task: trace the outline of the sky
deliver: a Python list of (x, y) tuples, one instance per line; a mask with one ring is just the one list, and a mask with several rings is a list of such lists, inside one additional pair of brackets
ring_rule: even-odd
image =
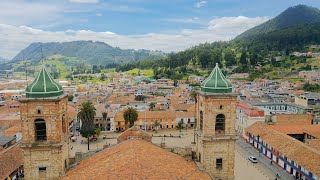
[(0, 57), (11, 59), (19, 52), (33, 42), (59, 42), (81, 40), (86, 40), (101, 41), (111, 45), (125, 49), (139, 49), (160, 50), (165, 52), (180, 51), (201, 43), (219, 41), (226, 41), (230, 40), (239, 34), (274, 17), (289, 7), (294, 5), (303, 4), (315, 7), (320, 8), (320, 0), (285, 0), (0, 0)]

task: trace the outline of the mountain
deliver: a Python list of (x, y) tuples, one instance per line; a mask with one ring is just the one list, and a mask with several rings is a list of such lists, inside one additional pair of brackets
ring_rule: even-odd
[(252, 28), (237, 36), (233, 41), (248, 44), (253, 44), (259, 48), (264, 47), (276, 49), (293, 48), (302, 47), (313, 43), (318, 44), (320, 43), (320, 10), (316, 8), (303, 5), (297, 5), (289, 8), (274, 18), (264, 23)]
[(4, 63), (10, 60), (0, 57), (0, 64)]
[(60, 42), (41, 43), (39, 42), (31, 44), (16, 55), (12, 60), (12, 62), (22, 61), (23, 59), (35, 61), (39, 62), (42, 58), (42, 52), (44, 57), (55, 55), (60, 55), (70, 57), (76, 57), (83, 60), (87, 63), (93, 65), (104, 65), (120, 64), (137, 61), (144, 60), (152, 60), (161, 58), (165, 56), (165, 54), (161, 52), (157, 51), (139, 50), (128, 49), (124, 50), (117, 47), (113, 47), (107, 44), (102, 42), (84, 41), (74, 41), (70, 42), (66, 42), (58, 43)]

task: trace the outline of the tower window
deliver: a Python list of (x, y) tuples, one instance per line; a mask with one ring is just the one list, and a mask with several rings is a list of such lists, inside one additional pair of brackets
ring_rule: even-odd
[(39, 171), (46, 171), (46, 167), (39, 167)]
[(223, 107), (224, 106), (220, 105), (220, 109), (223, 109)]
[(200, 130), (204, 129), (203, 128), (203, 111), (200, 111)]
[(222, 169), (222, 158), (217, 158), (216, 161), (216, 169)]
[(35, 135), (36, 141), (45, 141), (46, 139), (46, 124), (44, 120), (42, 119), (36, 119), (35, 122)]
[(65, 115), (66, 114), (63, 114), (62, 119), (62, 132), (65, 133), (67, 132), (66, 122), (65, 118), (66, 120)]
[(222, 114), (218, 114), (216, 117), (215, 127), (215, 131), (224, 131), (225, 129), (225, 116)]
[(37, 112), (39, 113), (37, 114), (41, 114), (41, 110), (39, 108)]

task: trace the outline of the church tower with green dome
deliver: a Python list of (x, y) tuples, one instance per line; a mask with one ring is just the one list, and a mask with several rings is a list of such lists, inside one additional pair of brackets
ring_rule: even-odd
[(230, 180), (234, 179), (235, 144), (236, 137), (235, 130), (236, 114), (237, 98), (237, 94), (233, 92), (233, 86), (230, 81), (225, 78), (217, 63), (216, 65), (210, 74), (201, 84), (201, 90), (198, 91), (196, 109), (197, 116), (196, 137), (196, 148), (195, 148), (197, 159), (203, 166), (213, 179)]
[(53, 80), (53, 79), (44, 67), (43, 67), (38, 74), (32, 83), (27, 86), (26, 91), (26, 97), (21, 100), (20, 113), (22, 124), (22, 136), (21, 147), (24, 153), (24, 171), (25, 179), (58, 179), (58, 177), (64, 174), (67, 169), (69, 162), (69, 135), (67, 107), (68, 100), (66, 94), (64, 94), (62, 86)]

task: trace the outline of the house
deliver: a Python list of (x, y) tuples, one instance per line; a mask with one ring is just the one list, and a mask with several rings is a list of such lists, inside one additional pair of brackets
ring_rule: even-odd
[(1, 166), (0, 171), (0, 179), (10, 179), (15, 180), (13, 179), (18, 179), (19, 175), (21, 175), (23, 172), (23, 152), (21, 148), (20, 148), (18, 144), (15, 145), (10, 147), (4, 150), (0, 151), (0, 162)]
[(264, 113), (264, 111), (256, 107), (251, 106), (249, 103), (242, 101), (237, 105), (237, 109), (236, 111), (237, 115), (236, 126), (236, 131), (243, 136), (245, 135), (245, 129), (256, 122), (264, 122), (265, 118)]
[(320, 176), (320, 151), (319, 149), (320, 145), (319, 141), (320, 133), (320, 125), (312, 125), (307, 121), (305, 122), (301, 121), (290, 121), (290, 124), (286, 121), (278, 121), (282, 123), (271, 123), (257, 122), (247, 128), (246, 129), (246, 138), (248, 143), (249, 143), (264, 155), (270, 159), (270, 161), (276, 164), (282, 168), (288, 173), (293, 175), (297, 179), (313, 179), (318, 180)]

